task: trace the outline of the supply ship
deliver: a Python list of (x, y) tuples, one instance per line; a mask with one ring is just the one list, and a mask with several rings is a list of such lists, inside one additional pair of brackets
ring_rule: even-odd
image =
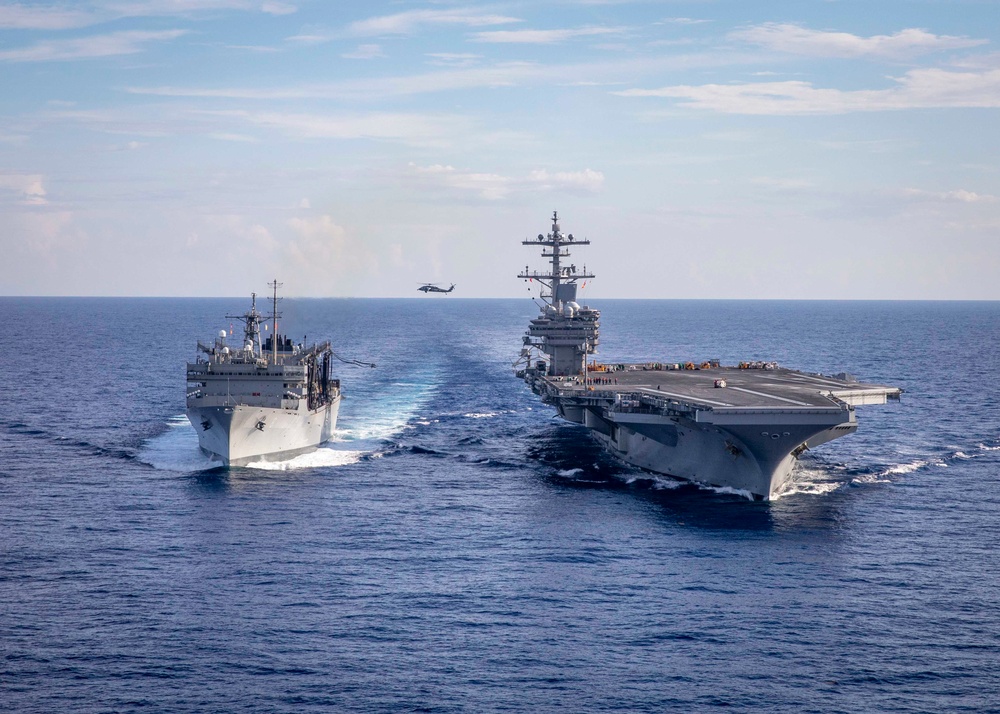
[[(339, 380), (331, 377), (333, 352), (328, 341), (306, 347), (278, 334), (277, 288), (281, 285), (276, 281), (268, 285), (273, 288), (272, 315), (265, 317), (256, 309), (256, 294), (252, 293), (250, 310), (242, 315), (226, 315), (227, 319), (243, 322), (243, 341), (238, 345), (227, 345), (227, 331), (222, 329), (212, 345), (196, 344), (199, 354), (195, 362), (187, 364), (187, 416), (198, 435), (200, 449), (225, 466), (242, 466), (254, 461), (284, 460), (313, 450), (329, 439), (336, 425), (341, 397)], [(268, 319), (272, 321), (270, 336), (261, 338)]]
[(715, 360), (683, 363), (611, 364), (587, 363), (599, 345), (600, 311), (577, 304), (578, 281), (596, 277), (568, 261), (570, 248), (591, 243), (561, 232), (557, 214), (553, 212), (551, 232), (522, 244), (542, 248), (542, 257), (550, 260), (548, 271), (531, 271), (528, 266), (517, 277), (542, 284), (541, 314), (532, 320), (524, 338), (517, 374), (566, 420), (586, 426), (607, 450), (624, 461), (647, 470), (690, 481), (748, 492), (756, 499), (770, 499), (782, 491), (792, 477), (793, 468), (802, 452), (858, 430), (855, 407), (900, 399), (901, 388), (859, 382), (845, 372), (830, 377), (782, 368), (772, 362), (748, 362), (726, 367)]

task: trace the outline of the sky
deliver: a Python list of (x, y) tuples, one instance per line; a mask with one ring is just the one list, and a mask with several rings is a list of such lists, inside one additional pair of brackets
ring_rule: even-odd
[(278, 278), (287, 296), (445, 298), (416, 292), (421, 282), (456, 283), (456, 297), (526, 297), (518, 271), (545, 263), (523, 240), (549, 231), (552, 212), (559, 211), (562, 230), (593, 242), (574, 251), (571, 262), (596, 273), (583, 298), (870, 299), (1000, 299), (1000, 3), (995, 0), (808, 0), (761, 2), (714, 0), (535, 0), (524, 2), (253, 0), (0, 0), (0, 295), (244, 296)]

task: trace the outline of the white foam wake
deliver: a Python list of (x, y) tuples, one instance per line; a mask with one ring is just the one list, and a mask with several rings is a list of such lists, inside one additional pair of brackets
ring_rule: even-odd
[[(679, 488), (685, 484), (686, 482), (680, 480), (665, 478), (653, 476), (653, 486), (654, 490), (673, 490)], [(633, 478), (627, 482), (631, 483), (638, 479), (638, 477)]]
[(828, 481), (798, 481), (792, 480), (785, 488), (778, 493), (772, 496), (771, 500), (776, 501), (788, 496), (797, 495), (809, 495), (818, 496), (825, 495), (839, 489), (844, 485), (842, 482)]
[(699, 483), (697, 484), (700, 488), (711, 491), (719, 494), (739, 496), (751, 501), (755, 500), (753, 494), (747, 490), (724, 486), (720, 487)]
[(887, 468), (877, 474), (877, 476), (902, 475), (911, 473), (921, 469), (928, 465), (928, 461), (924, 460), (916, 460), (908, 463), (894, 465)]
[(821, 496), (831, 493), (845, 486), (849, 481), (845, 480), (842, 473), (846, 468), (842, 465), (822, 467), (822, 466), (805, 465), (801, 461), (795, 465), (791, 480), (785, 483), (781, 490), (770, 498), (773, 502), (794, 495)]
[(437, 373), (430, 370), (411, 381), (394, 383), (391, 390), (365, 397), (351, 398), (349, 404), (342, 409), (337, 436), (346, 441), (380, 441), (388, 439), (413, 426), (416, 421), (416, 417), (437, 390)]
[(179, 415), (170, 418), (167, 423), (167, 431), (144, 442), (137, 455), (138, 460), (160, 470), (183, 472), (207, 470), (218, 466), (218, 462), (214, 462), (199, 449), (196, 433), (185, 415)]
[(356, 463), (365, 456), (365, 451), (353, 451), (343, 450), (330, 446), (320, 446), (315, 451), (300, 455), (290, 459), (281, 461), (258, 461), (247, 464), (246, 468), (274, 471), (286, 471), (302, 469), (345, 466)]
[(476, 412), (466, 413), (462, 415), (465, 418), (482, 419), (486, 419), (504, 415), (505, 414), (514, 413), (513, 410), (498, 410), (500, 411)]

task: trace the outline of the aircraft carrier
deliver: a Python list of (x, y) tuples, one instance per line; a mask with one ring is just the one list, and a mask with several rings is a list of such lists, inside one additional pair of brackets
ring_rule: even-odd
[[(238, 320), (244, 324), (243, 341), (232, 348), (227, 343), (227, 331), (222, 329), (212, 345), (198, 344), (199, 355), (195, 362), (187, 364), (187, 416), (198, 435), (200, 449), (224, 466), (242, 466), (252, 462), (282, 460), (311, 451), (329, 439), (336, 425), (341, 397), (339, 380), (330, 377), (333, 354), (329, 341), (305, 347), (278, 333), (277, 288), (281, 285), (275, 280), (272, 316), (265, 317), (256, 309), (256, 294), (252, 294), (251, 309), (242, 315), (227, 315), (228, 319)], [(268, 318), (272, 321), (270, 336), (262, 337)]]
[(569, 248), (591, 243), (561, 232), (557, 214), (553, 212), (551, 232), (522, 244), (542, 248), (542, 257), (549, 259), (550, 269), (540, 272), (526, 267), (518, 277), (542, 285), (541, 315), (532, 320), (524, 338), (517, 373), (544, 402), (555, 407), (562, 418), (586, 426), (607, 450), (628, 463), (658, 473), (705, 484), (744, 491), (759, 499), (771, 499), (787, 487), (797, 460), (804, 451), (857, 431), (855, 407), (900, 398), (900, 388), (858, 382), (848, 374), (827, 376), (784, 369), (771, 362), (749, 362), (726, 367), (714, 360), (682, 363), (602, 364), (587, 361), (599, 344), (600, 311), (576, 303), (578, 282), (596, 277), (568, 262)]

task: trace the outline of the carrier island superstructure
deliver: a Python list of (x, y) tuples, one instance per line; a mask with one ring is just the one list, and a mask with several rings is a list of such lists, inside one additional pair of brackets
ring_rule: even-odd
[[(248, 313), (225, 316), (243, 323), (243, 341), (237, 346), (228, 346), (226, 331), (222, 329), (212, 345), (197, 344), (199, 355), (195, 362), (187, 364), (187, 415), (198, 436), (200, 449), (225, 466), (242, 466), (252, 462), (282, 460), (311, 451), (330, 438), (336, 424), (341, 397), (339, 380), (331, 378), (332, 351), (329, 341), (305, 347), (278, 333), (277, 288), (281, 285), (276, 281), (268, 285), (274, 289), (271, 316), (265, 316), (257, 310), (255, 292)], [(269, 318), (272, 324), (269, 336), (261, 337)]]
[(532, 321), (524, 337), (518, 373), (544, 402), (555, 407), (562, 418), (586, 426), (606, 449), (624, 461), (647, 470), (687, 480), (749, 492), (757, 499), (769, 499), (779, 493), (791, 478), (794, 465), (803, 451), (857, 431), (855, 407), (900, 398), (899, 388), (857, 382), (848, 375), (827, 376), (784, 369), (772, 363), (752, 362), (726, 368), (714, 360), (702, 362), (601, 365), (587, 362), (599, 344), (600, 311), (576, 303), (578, 282), (595, 276), (569, 262), (569, 248), (590, 243), (561, 232), (557, 214), (553, 212), (551, 232), (522, 244), (542, 248), (542, 256), (551, 262), (548, 271), (525, 270), (517, 277), (542, 284), (541, 314)]

